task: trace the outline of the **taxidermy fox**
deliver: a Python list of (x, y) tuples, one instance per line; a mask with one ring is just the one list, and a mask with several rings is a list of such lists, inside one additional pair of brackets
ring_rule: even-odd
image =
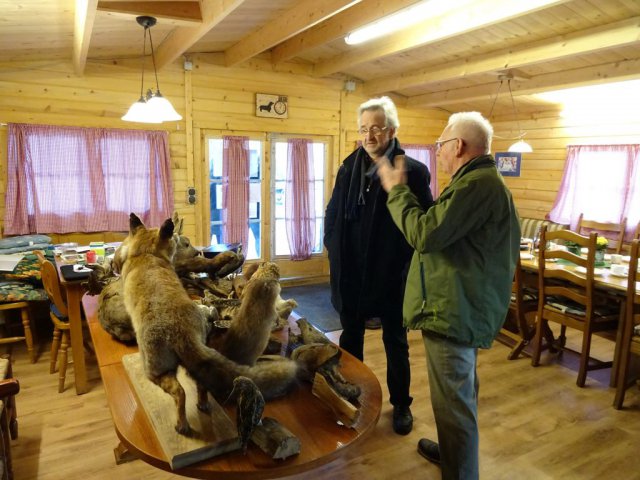
[(160, 229), (147, 229), (133, 212), (130, 216), (130, 231), (127, 240), (120, 249), (121, 272), (123, 280), (124, 302), (133, 323), (146, 376), (174, 398), (177, 408), (176, 431), (187, 436), (192, 433), (185, 414), (185, 393), (176, 376), (178, 366), (182, 365), (195, 380), (198, 391), (198, 408), (206, 412), (209, 408), (207, 391), (222, 402), (233, 389), (233, 380), (238, 376), (244, 376), (253, 380), (266, 399), (284, 394), (295, 381), (298, 368), (296, 362), (283, 358), (276, 361), (260, 363), (251, 367), (233, 362), (214, 349), (205, 346), (207, 330), (205, 315), (186, 293), (171, 263), (176, 247), (173, 235), (174, 225), (171, 219), (166, 220)]

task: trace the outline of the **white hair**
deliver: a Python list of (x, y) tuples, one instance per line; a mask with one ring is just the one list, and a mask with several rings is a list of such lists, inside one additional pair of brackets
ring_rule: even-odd
[(396, 107), (393, 101), (388, 96), (383, 96), (383, 97), (371, 99), (361, 104), (358, 109), (358, 126), (360, 127), (360, 121), (363, 111), (382, 110), (385, 116), (385, 126), (393, 128), (397, 130), (400, 126)]
[(484, 150), (484, 154), (489, 154), (491, 150), (491, 146), (493, 133), (493, 128), (489, 121), (478, 112), (474, 111), (472, 112), (461, 112), (453, 114), (450, 117), (447, 126), (455, 135), (461, 137), (469, 146)]

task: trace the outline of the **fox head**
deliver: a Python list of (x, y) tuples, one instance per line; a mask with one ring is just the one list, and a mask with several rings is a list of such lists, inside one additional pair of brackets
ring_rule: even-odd
[(165, 259), (169, 262), (171, 262), (176, 252), (176, 241), (174, 237), (174, 222), (170, 219), (165, 220), (160, 228), (147, 229), (137, 215), (130, 213), (130, 228), (129, 233), (115, 253), (113, 262), (114, 268), (117, 272), (121, 272), (124, 264), (128, 259), (144, 254), (151, 254), (157, 257)]

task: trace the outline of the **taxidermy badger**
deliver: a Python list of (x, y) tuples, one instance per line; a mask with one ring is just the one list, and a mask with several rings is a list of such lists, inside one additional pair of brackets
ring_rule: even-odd
[(133, 212), (130, 216), (130, 234), (119, 250), (119, 260), (122, 266), (123, 290), (124, 302), (134, 327), (146, 376), (174, 398), (177, 408), (177, 420), (176, 429), (180, 434), (190, 435), (192, 431), (186, 417), (185, 406), (185, 393), (176, 376), (178, 366), (182, 365), (195, 380), (198, 392), (198, 408), (206, 412), (209, 408), (207, 391), (220, 400), (224, 400), (232, 390), (234, 379), (240, 375), (253, 380), (266, 399), (284, 394), (294, 383), (298, 369), (296, 362), (280, 357), (278, 361), (260, 362), (254, 366), (240, 365), (228, 359), (217, 351), (205, 345), (207, 328), (205, 316), (201, 309), (190, 299), (172, 265), (172, 259), (177, 248), (173, 233), (174, 225), (171, 219), (166, 220), (160, 229), (147, 229)]

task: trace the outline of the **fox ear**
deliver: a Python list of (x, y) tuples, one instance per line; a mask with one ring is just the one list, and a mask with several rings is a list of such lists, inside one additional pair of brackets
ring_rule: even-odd
[(174, 224), (172, 220), (171, 219), (167, 219), (162, 225), (160, 229), (160, 238), (163, 239), (168, 239), (172, 237), (173, 236), (174, 228)]
[(138, 216), (133, 213), (130, 213), (130, 232), (134, 232), (137, 228), (144, 226), (142, 222)]

